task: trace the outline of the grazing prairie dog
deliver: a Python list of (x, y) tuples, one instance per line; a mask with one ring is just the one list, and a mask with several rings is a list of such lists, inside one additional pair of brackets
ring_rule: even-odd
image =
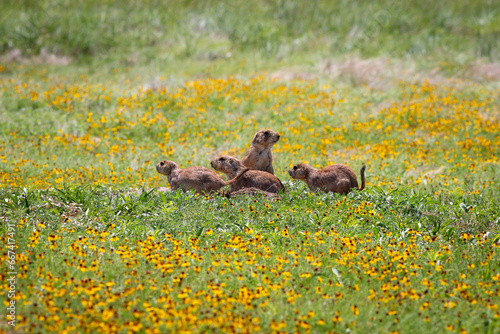
[(256, 133), (253, 139), (250, 147), (241, 161), (243, 165), (253, 170), (258, 170), (265, 171), (269, 173), (274, 174), (274, 170), (272, 164), (272, 154), (271, 149), (274, 144), (280, 139), (280, 134), (274, 131), (269, 129), (264, 129), (266, 130), (261, 130)]
[[(238, 159), (230, 156), (222, 156), (212, 160), (211, 165), (214, 169), (227, 175), (228, 178), (235, 180), (231, 185), (231, 192), (235, 192), (244, 188), (255, 188), (271, 193), (277, 193), (280, 191), (285, 191), (285, 188), (279, 179), (275, 176), (267, 172), (258, 170), (252, 170), (246, 171), (243, 176), (242, 174), (248, 167), (243, 165)], [(239, 175), (241, 175), (237, 181), (236, 178)]]
[(163, 160), (156, 165), (156, 169), (159, 173), (167, 176), (172, 191), (179, 188), (186, 192), (188, 189), (195, 190), (198, 194), (205, 193), (209, 193), (213, 191), (217, 191), (224, 186), (229, 185), (236, 181), (250, 169), (248, 168), (242, 169), (240, 174), (237, 175), (233, 180), (225, 181), (214, 171), (208, 168), (200, 166), (193, 166), (182, 169), (173, 161)]
[(305, 163), (300, 163), (300, 164), (293, 166), (288, 172), (292, 178), (306, 182), (310, 190), (314, 192), (321, 190), (328, 192), (333, 192), (346, 195), (351, 189), (356, 188), (357, 190), (361, 190), (365, 188), (365, 177), (364, 173), (367, 166), (363, 165), (360, 171), (361, 177), (361, 187), (358, 187), (357, 177), (353, 170), (348, 166), (341, 164), (336, 164), (325, 167), (321, 169), (317, 169)]

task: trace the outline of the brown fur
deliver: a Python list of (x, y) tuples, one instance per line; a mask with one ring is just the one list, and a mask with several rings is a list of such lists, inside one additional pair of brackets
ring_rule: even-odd
[(366, 167), (364, 164), (360, 171), (361, 177), (361, 187), (358, 186), (356, 175), (350, 167), (342, 164), (336, 164), (325, 167), (321, 169), (317, 169), (305, 163), (300, 163), (300, 164), (293, 166), (288, 172), (292, 178), (306, 182), (310, 190), (314, 192), (321, 190), (343, 194), (349, 193), (351, 189), (356, 188), (357, 190), (361, 190), (365, 188), (365, 177), (364, 172)]
[(250, 147), (241, 161), (243, 165), (253, 170), (258, 170), (265, 171), (269, 173), (274, 174), (274, 170), (272, 164), (272, 154), (271, 149), (274, 144), (279, 140), (280, 136), (277, 132), (269, 129), (264, 129), (266, 130), (261, 130), (256, 133), (253, 139)]
[(167, 176), (172, 191), (179, 188), (186, 192), (188, 189), (194, 190), (198, 193), (209, 193), (213, 191), (217, 191), (222, 187), (233, 184), (233, 182), (238, 181), (240, 177), (250, 170), (247, 168), (242, 169), (240, 173), (232, 180), (228, 181), (224, 181), (216, 172), (208, 168), (200, 166), (193, 166), (182, 169), (173, 161), (163, 160), (156, 165), (156, 169), (159, 173)]
[[(279, 179), (275, 176), (267, 172), (256, 170), (249, 170), (231, 185), (231, 192), (235, 192), (244, 188), (255, 188), (272, 193), (277, 193), (280, 191), (285, 191), (285, 188)], [(210, 165), (216, 170), (225, 174), (230, 178), (234, 178), (242, 173), (247, 167), (242, 164), (238, 159), (230, 156), (222, 156), (212, 160)]]

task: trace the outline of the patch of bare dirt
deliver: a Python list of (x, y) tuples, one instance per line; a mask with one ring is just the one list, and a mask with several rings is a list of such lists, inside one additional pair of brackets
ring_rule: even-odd
[(157, 91), (159, 92), (164, 90), (167, 89), (167, 85), (166, 85), (165, 81), (158, 77), (155, 77), (148, 82), (140, 87), (140, 90), (147, 91), (151, 90), (152, 91)]
[(444, 85), (452, 87), (459, 87), (473, 83), (500, 82), (500, 63), (477, 61), (468, 65), (464, 65), (463, 69), (452, 75), (443, 72), (439, 67), (429, 70), (424, 70), (417, 68), (417, 64), (396, 59), (384, 58), (376, 58), (368, 59), (352, 58), (347, 60), (328, 59), (319, 63), (316, 69), (307, 71), (299, 68), (284, 69), (269, 73), (271, 78), (283, 81), (298, 80), (314, 80), (318, 78), (325, 78), (353, 86), (364, 86), (371, 89), (384, 91), (397, 85), (402, 81), (418, 83), (426, 82), (432, 85)]
[(284, 70), (279, 70), (271, 73), (270, 76), (273, 80), (274, 79), (281, 81), (285, 81), (298, 80), (309, 81), (314, 80), (318, 77), (315, 74), (298, 69), (282, 69)]
[(67, 56), (63, 56), (48, 52), (46, 49), (41, 49), (39, 56), (30, 56), (24, 55), (20, 49), (15, 48), (10, 50), (6, 53), (0, 57), (1, 60), (7, 63), (11, 63), (16, 62), (26, 64), (34, 63), (35, 64), (43, 64), (64, 66), (69, 64), (73, 60)]
[(491, 62), (489, 63), (476, 62), (471, 64), (466, 71), (466, 75), (472, 80), (481, 82), (484, 81), (500, 81), (500, 63)]
[(327, 60), (323, 67), (323, 72), (330, 78), (347, 82), (355, 86), (366, 86), (373, 89), (382, 90), (388, 87), (392, 87), (397, 81), (398, 74), (403, 74), (409, 70), (405, 69), (398, 64), (395, 64), (392, 60), (380, 58), (368, 59), (359, 59), (355, 58), (342, 61)]
[(230, 197), (244, 196), (251, 197), (262, 196), (266, 198), (272, 198), (277, 197), (277, 194), (265, 191), (252, 187), (250, 188), (243, 188), (239, 190), (226, 195), (226, 197), (232, 198)]

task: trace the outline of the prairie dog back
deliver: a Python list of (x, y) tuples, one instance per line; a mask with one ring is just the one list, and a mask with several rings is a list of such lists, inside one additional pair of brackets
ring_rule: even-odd
[(363, 166), (360, 171), (361, 176), (362, 186), (358, 187), (356, 175), (350, 167), (342, 164), (336, 164), (325, 167), (321, 169), (317, 169), (305, 163), (300, 163), (300, 164), (293, 166), (288, 172), (293, 179), (302, 180), (307, 184), (310, 190), (316, 192), (321, 190), (343, 194), (347, 194), (354, 188), (358, 190), (364, 189), (365, 185), (365, 177), (364, 173), (366, 166)]
[(242, 169), (239, 174), (229, 181), (225, 181), (214, 171), (208, 168), (201, 166), (192, 166), (182, 169), (173, 161), (163, 160), (156, 165), (156, 170), (161, 174), (166, 175), (171, 186), (171, 190), (182, 189), (183, 191), (192, 190), (196, 191), (198, 193), (208, 193), (219, 190), (219, 189), (236, 181), (250, 169), (246, 168)]
[[(266, 192), (277, 193), (280, 191), (285, 191), (285, 188), (280, 180), (275, 176), (267, 172), (258, 170), (249, 170), (247, 172), (231, 185), (231, 192), (235, 192), (244, 188), (254, 188), (262, 190)], [(225, 174), (230, 178), (234, 178), (242, 172), (246, 167), (236, 158), (229, 156), (222, 156), (212, 160), (211, 165), (214, 169)]]

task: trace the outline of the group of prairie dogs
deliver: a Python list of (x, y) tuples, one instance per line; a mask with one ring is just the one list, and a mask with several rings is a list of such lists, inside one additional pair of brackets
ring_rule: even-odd
[[(211, 169), (200, 166), (193, 166), (182, 169), (173, 161), (163, 160), (155, 166), (159, 173), (167, 176), (171, 189), (193, 190), (200, 194), (216, 191), (229, 184), (232, 194), (250, 189), (266, 193), (275, 194), (286, 189), (282, 183), (274, 174), (271, 149), (274, 144), (279, 140), (280, 136), (277, 132), (266, 129), (256, 132), (250, 147), (241, 161), (231, 156), (223, 156), (216, 158), (211, 161), (212, 168), (227, 175), (229, 181), (224, 181), (221, 176)], [(358, 187), (357, 176), (351, 168), (342, 164), (334, 164), (321, 169), (317, 169), (305, 163), (299, 163), (291, 168), (287, 173), (294, 179), (305, 181), (312, 192), (322, 191), (346, 194), (352, 189), (362, 190), (365, 186), (364, 164), (360, 170), (361, 178), (361, 187)]]

